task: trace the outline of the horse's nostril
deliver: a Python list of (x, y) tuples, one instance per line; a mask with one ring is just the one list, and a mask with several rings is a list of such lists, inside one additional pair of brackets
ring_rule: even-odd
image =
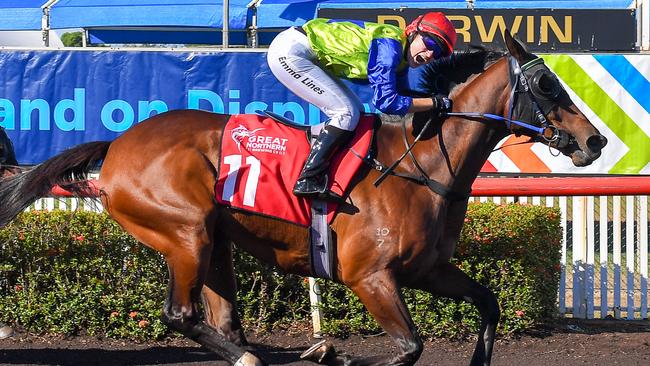
[(589, 137), (586, 142), (587, 147), (593, 152), (598, 152), (607, 144), (607, 140), (604, 136), (600, 135), (594, 135), (590, 137)]

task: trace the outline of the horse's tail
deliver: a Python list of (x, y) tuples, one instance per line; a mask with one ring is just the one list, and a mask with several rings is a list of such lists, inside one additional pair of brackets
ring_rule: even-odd
[(69, 149), (26, 171), (9, 177), (0, 181), (0, 227), (4, 227), (8, 223), (37, 199), (47, 195), (55, 185), (66, 185), (66, 189), (74, 195), (83, 195), (88, 189), (87, 185), (69, 184), (71, 183), (86, 180), (88, 172), (99, 165), (106, 155), (111, 142), (102, 141), (82, 144)]

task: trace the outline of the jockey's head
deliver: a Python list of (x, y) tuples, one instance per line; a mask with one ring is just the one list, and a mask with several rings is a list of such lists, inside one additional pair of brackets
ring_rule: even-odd
[(406, 27), (405, 31), (408, 41), (408, 60), (411, 67), (417, 67), (430, 62), (433, 60), (448, 56), (453, 52), (457, 37), (455, 29), (450, 20), (443, 14), (439, 12), (430, 12), (418, 17)]

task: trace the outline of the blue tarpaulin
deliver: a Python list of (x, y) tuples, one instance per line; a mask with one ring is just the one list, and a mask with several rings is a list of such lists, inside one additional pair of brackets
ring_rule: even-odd
[(4, 0), (0, 2), (0, 30), (16, 30), (20, 31), (29, 30), (40, 30), (43, 13), (41, 6), (48, 0)]
[[(54, 4), (51, 11), (50, 21), (52, 29), (107, 27), (194, 27), (220, 29), (223, 25), (223, 1), (199, 0), (139, 0), (135, 2), (131, 0), (61, 0)], [(299, 25), (314, 17), (318, 8), (465, 8), (468, 4), (466, 0), (413, 0), (400, 2), (376, 0), (262, 0), (258, 12), (258, 27), (263, 28), (279, 28)], [(632, 0), (474, 0), (474, 8), (538, 8), (617, 9), (631, 8), (634, 4)], [(42, 6), (48, 0), (2, 0), (0, 4), (0, 30), (41, 30)], [(244, 30), (250, 23), (251, 12), (246, 6), (251, 0), (230, 0), (230, 30)]]
[(323, 8), (465, 8), (469, 5), (466, 0), (424, 0), (394, 1), (388, 1), (348, 0), (327, 0), (325, 1), (321, 1), (320, 7)]
[(257, 12), (258, 20), (257, 24), (259, 28), (284, 28), (292, 26), (299, 26), (315, 17), (318, 4), (323, 1), (298, 1), (276, 0), (262, 0), (261, 4), (259, 4)]
[[(88, 28), (91, 43), (156, 43), (179, 44), (221, 44), (222, 40), (221, 30), (223, 26), (223, 1), (197, 0), (140, 0), (136, 2), (129, 0), (61, 0), (51, 8), (51, 28)], [(229, 5), (229, 26), (232, 31), (229, 38), (230, 44), (246, 44), (247, 40), (245, 30), (249, 23), (249, 10), (246, 6), (251, 0), (230, 0)]]
[[(89, 40), (91, 44), (167, 44), (205, 44), (218, 45), (222, 43), (223, 36), (221, 30), (208, 28), (201, 29), (191, 28), (166, 28), (154, 29), (146, 27), (138, 29), (125, 29), (115, 28), (111, 29), (97, 28), (88, 29)], [(229, 32), (229, 44), (247, 45), (247, 36), (245, 32)]]
[[(223, 1), (204, 0), (85, 0), (60, 0), (51, 7), (50, 24), (52, 29), (83, 28), (90, 29), (91, 43), (174, 43), (221, 44), (220, 30), (223, 26)], [(319, 8), (409, 8), (436, 9), (467, 8), (467, 0), (412, 0), (408, 1), (328, 0), (262, 0), (259, 5), (257, 15), (259, 29), (279, 29), (300, 25), (315, 17)], [(474, 8), (534, 8), (621, 9), (633, 6), (634, 0), (555, 0), (474, 0)], [(48, 0), (0, 0), (0, 30), (41, 30), (42, 6)], [(246, 44), (245, 29), (251, 25), (252, 10), (246, 7), (251, 0), (230, 0), (229, 16), (230, 40), (231, 44)], [(266, 45), (274, 33), (261, 32), (260, 43)]]
[(540, 8), (565, 9), (625, 9), (634, 6), (634, 0), (570, 0), (566, 1), (548, 0), (474, 0), (474, 8), (480, 9), (481, 8)]
[(261, 28), (278, 28), (302, 25), (307, 21), (315, 17), (318, 8), (398, 8), (402, 7), (417, 8), (466, 8), (467, 4), (466, 0), (415, 0), (398, 2), (392, 1), (343, 0), (298, 1), (284, 0), (262, 0), (258, 10), (258, 26)]
[[(473, 3), (474, 8), (545, 8), (568, 9), (621, 9), (628, 8), (634, 5), (634, 0), (474, 0)], [(399, 8), (403, 7), (412, 8), (467, 8), (469, 3), (465, 0), (426, 0), (392, 1), (344, 0), (324, 0), (322, 1), (310, 1), (313, 3), (320, 3), (319, 8)], [(278, 2), (291, 3), (291, 1), (278, 0), (269, 2)], [(267, 3), (264, 0), (262, 4)]]
[[(51, 28), (126, 27), (136, 27), (140, 26), (157, 27), (192, 27), (223, 28), (223, 1), (198, 0), (61, 0), (52, 7), (51, 16)], [(246, 29), (248, 10), (246, 6), (251, 0), (231, 0), (229, 10), (230, 21), (229, 25), (231, 29)]]

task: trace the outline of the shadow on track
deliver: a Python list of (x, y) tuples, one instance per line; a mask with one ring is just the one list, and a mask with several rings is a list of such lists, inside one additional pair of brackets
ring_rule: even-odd
[[(216, 366), (227, 365), (227, 362), (204, 347), (180, 346), (151, 346), (143, 345), (134, 347), (131, 343), (123, 346), (111, 346), (117, 349), (98, 348), (98, 343), (103, 342), (98, 340), (95, 344), (87, 344), (88, 349), (83, 345), (75, 344), (47, 345), (51, 348), (33, 348), (31, 343), (14, 342), (15, 348), (10, 345), (6, 345), (0, 349), (0, 364), (5, 365), (50, 365), (83, 366), (91, 365), (100, 366), (109, 366), (122, 365), (126, 366), (145, 365), (164, 365), (168, 366), (177, 365), (209, 365)], [(257, 353), (271, 364), (276, 365), (283, 365), (300, 361), (299, 356), (307, 347), (292, 348), (270, 347), (257, 344), (253, 344)]]

